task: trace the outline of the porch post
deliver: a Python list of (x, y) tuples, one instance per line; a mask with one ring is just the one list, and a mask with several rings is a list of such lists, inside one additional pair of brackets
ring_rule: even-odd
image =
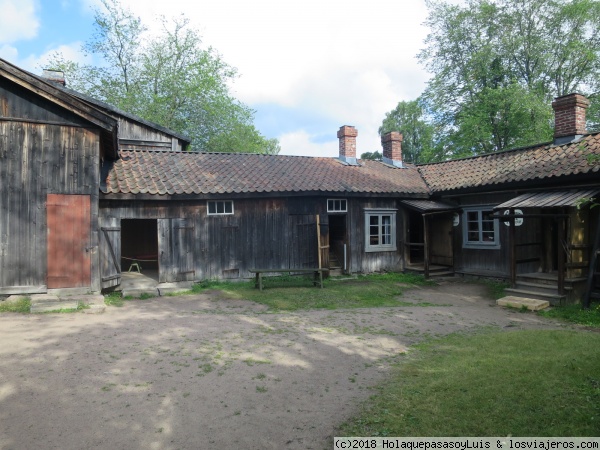
[(424, 275), (426, 279), (428, 279), (430, 270), (429, 263), (430, 259), (429, 254), (429, 223), (427, 215), (423, 214), (424, 230)]
[(557, 242), (558, 258), (558, 292), (560, 296), (565, 295), (565, 249), (563, 245), (563, 241), (565, 229), (565, 217), (559, 217), (558, 220)]
[(510, 208), (509, 229), (509, 250), (510, 272), (510, 277), (511, 287), (514, 288), (516, 287), (516, 249), (515, 228), (515, 224), (514, 209)]

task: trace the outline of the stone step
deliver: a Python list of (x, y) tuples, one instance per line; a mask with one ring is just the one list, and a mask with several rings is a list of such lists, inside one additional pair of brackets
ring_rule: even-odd
[(552, 305), (561, 304), (566, 298), (566, 296), (562, 296), (557, 293), (550, 294), (550, 293), (535, 292), (535, 291), (524, 289), (510, 288), (505, 289), (505, 293), (510, 294), (515, 297), (535, 299), (548, 301)]
[(30, 308), (30, 312), (33, 313), (49, 312), (54, 311), (69, 309), (77, 309), (78, 305), (77, 301), (70, 300), (66, 301), (59, 300), (55, 301), (43, 300), (45, 301), (35, 301), (32, 299)]
[(497, 305), (502, 306), (516, 308), (521, 308), (524, 306), (531, 311), (537, 311), (549, 307), (550, 305), (549, 301), (545, 300), (536, 299), (520, 297), (511, 296), (507, 296), (496, 301)]

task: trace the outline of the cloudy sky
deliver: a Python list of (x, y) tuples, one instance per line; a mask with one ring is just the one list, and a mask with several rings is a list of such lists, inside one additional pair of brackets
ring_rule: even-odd
[[(200, 32), (206, 45), (215, 48), (229, 65), (237, 68), (240, 76), (232, 86), (236, 97), (256, 110), (256, 126), (265, 137), (280, 139), (283, 154), (314, 156), (336, 156), (338, 151), (336, 132), (341, 125), (354, 125), (358, 130), (358, 153), (381, 150), (377, 130), (386, 114), (401, 100), (413, 100), (423, 91), (428, 75), (416, 61), (415, 56), (422, 47), (427, 31), (422, 25), (426, 17), (425, 0), (302, 0), (121, 0), (122, 4), (141, 17), (146, 26), (152, 26), (160, 15), (172, 17), (184, 14)], [(70, 59), (85, 60), (80, 46), (90, 39), (93, 29), (93, 7), (99, 0), (0, 0), (0, 57), (39, 75), (48, 55), (57, 49)]]

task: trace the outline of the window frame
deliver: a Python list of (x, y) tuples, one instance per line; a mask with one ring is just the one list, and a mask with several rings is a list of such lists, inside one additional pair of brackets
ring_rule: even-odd
[[(234, 204), (233, 200), (207, 200), (207, 216), (214, 216), (233, 215), (235, 210), (234, 209)], [(215, 204), (215, 212), (211, 212), (211, 204)], [(223, 208), (222, 212), (219, 212), (219, 204), (223, 204)], [(230, 212), (227, 212), (227, 207), (228, 203), (231, 207)]]
[[(397, 209), (389, 208), (365, 208), (364, 212), (365, 216), (365, 252), (397, 251), (397, 230), (396, 223)], [(376, 235), (371, 235), (371, 226), (377, 226), (378, 228), (377, 232), (378, 244), (371, 244), (371, 237)], [(390, 216), (389, 227), (389, 234), (382, 231), (386, 225), (381, 219), (385, 216)], [(390, 242), (385, 244), (381, 243), (383, 236), (389, 236)], [(375, 225), (371, 224), (371, 217), (377, 217), (379, 222)]]
[[(347, 213), (348, 211), (347, 205), (348, 205), (347, 199), (343, 199), (329, 198), (331, 199), (327, 199), (327, 212), (330, 213)], [(335, 204), (336, 202), (340, 202), (340, 209), (335, 209)], [(332, 210), (330, 207), (330, 202), (334, 202), (333, 203), (334, 208)], [(342, 210), (341, 206), (343, 202), (344, 207)]]
[[(500, 233), (499, 220), (496, 218), (490, 220), (483, 217), (486, 212), (490, 215), (494, 214), (493, 205), (482, 205), (480, 206), (463, 208), (462, 221), (463, 225), (462, 229), (463, 233), (463, 248), (488, 249), (500, 249)], [(478, 240), (469, 240), (470, 233), (478, 233)], [(484, 236), (492, 232), (493, 240), (486, 240)], [(474, 223), (478, 224), (475, 228), (470, 230), (469, 226)], [(474, 213), (477, 213), (476, 220), (469, 216)], [(486, 227), (485, 224), (492, 222), (492, 228)]]

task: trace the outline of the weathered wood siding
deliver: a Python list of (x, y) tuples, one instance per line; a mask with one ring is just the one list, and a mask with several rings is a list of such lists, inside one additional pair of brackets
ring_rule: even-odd
[[(91, 229), (96, 231), (98, 222), (99, 142), (99, 131), (87, 128), (30, 122), (4, 121), (0, 116), (0, 293), (45, 291), (47, 283), (47, 225), (46, 194), (77, 194), (90, 196), (91, 210)], [(90, 245), (92, 254), (92, 273), (96, 272), (99, 259), (97, 255), (97, 233), (92, 233)], [(36, 118), (50, 117), (50, 109), (39, 108)], [(68, 122), (78, 122), (74, 117), (66, 117)], [(91, 288), (100, 289), (93, 282)]]
[(172, 151), (183, 151), (182, 144), (180, 140), (170, 135), (155, 128), (139, 123), (127, 118), (119, 117), (119, 125), (118, 138), (123, 141), (120, 142), (120, 148), (124, 150), (141, 150)]
[[(300, 198), (253, 199), (234, 199), (234, 215), (207, 215), (207, 200), (173, 201), (131, 201), (100, 200), (101, 217), (111, 217), (117, 220), (130, 219), (154, 219), (158, 221), (159, 276), (161, 281), (199, 280), (217, 278), (247, 278), (252, 276), (248, 269), (285, 269), (316, 267), (318, 263), (318, 247), (315, 215), (319, 214), (321, 225), (321, 246), (328, 245), (328, 216), (326, 210), (326, 198), (322, 197)], [(370, 272), (382, 270), (402, 270), (401, 251), (364, 253), (364, 208), (396, 208), (396, 200), (376, 200), (348, 199), (349, 270), (353, 272)], [(322, 249), (322, 267), (328, 267), (327, 251)], [(402, 230), (397, 226), (397, 247), (401, 248)]]

